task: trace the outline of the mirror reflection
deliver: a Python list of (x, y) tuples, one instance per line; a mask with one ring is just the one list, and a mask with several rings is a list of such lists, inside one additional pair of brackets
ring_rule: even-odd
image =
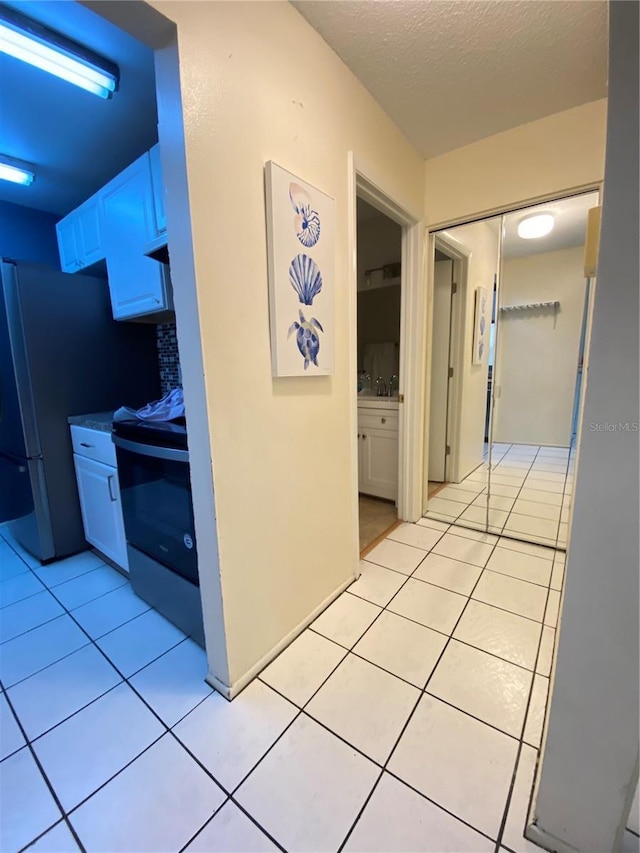
[(584, 277), (584, 248), (589, 210), (598, 205), (598, 193), (588, 193), (440, 232), (435, 235), (433, 322), (430, 370), (426, 517), (552, 547), (566, 548), (570, 521), (576, 442), (582, 389), (582, 373), (593, 283)]

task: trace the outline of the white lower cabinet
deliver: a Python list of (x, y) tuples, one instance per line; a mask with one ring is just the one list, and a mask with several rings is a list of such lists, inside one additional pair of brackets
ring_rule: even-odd
[[(76, 452), (74, 458), (78, 490), (86, 540), (121, 568), (128, 571), (128, 561), (117, 471), (113, 466)], [(80, 442), (74, 441), (74, 449), (78, 448)], [(91, 455), (95, 457), (95, 450)]]
[(397, 409), (394, 414), (384, 409), (377, 410), (369, 407), (365, 409), (358, 406), (358, 448), (359, 492), (365, 494), (392, 500), (396, 500), (398, 491), (398, 432)]

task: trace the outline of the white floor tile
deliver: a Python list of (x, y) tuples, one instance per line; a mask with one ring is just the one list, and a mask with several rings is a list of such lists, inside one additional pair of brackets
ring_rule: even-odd
[(511, 486), (492, 482), (491, 487), (491, 496), (501, 496), (515, 500), (518, 496), (520, 492), (520, 486)]
[(33, 845), (28, 848), (29, 853), (75, 853), (80, 850), (72, 834), (65, 821), (61, 821), (47, 832)]
[(33, 739), (57, 724), (115, 686), (122, 679), (96, 648), (90, 645), (84, 647), (11, 688), (7, 692), (29, 738)]
[(43, 566), (38, 565), (33, 571), (47, 587), (51, 588), (105, 565), (101, 557), (91, 551), (86, 551)]
[(564, 483), (533, 476), (529, 475), (524, 482), (523, 487), (523, 491), (528, 490), (540, 491), (553, 493), (562, 498), (565, 488)]
[(29, 565), (17, 555), (9, 545), (0, 537), (0, 582), (30, 571)]
[(129, 686), (122, 683), (34, 742), (33, 747), (64, 808), (68, 812), (93, 793), (163, 734), (164, 728)]
[(415, 572), (414, 578), (422, 580), (460, 594), (469, 596), (482, 571), (479, 567), (433, 553), (428, 555)]
[(194, 708), (201, 701), (211, 694), (213, 689), (204, 681), (208, 670), (206, 652), (190, 639), (187, 639), (138, 672), (130, 681), (133, 686), (167, 725), (171, 727)]
[(561, 508), (554, 505), (538, 501), (531, 501), (524, 499), (518, 499), (513, 506), (513, 512), (517, 514), (546, 519), (551, 521), (558, 522), (560, 518)]
[(556, 590), (550, 589), (544, 619), (544, 624), (556, 629), (559, 617), (560, 601), (560, 592)]
[(73, 616), (93, 639), (98, 638), (120, 626), (150, 609), (149, 605), (134, 593), (131, 587), (128, 583), (96, 599), (73, 610)]
[(185, 634), (154, 610), (149, 610), (106, 635), (97, 640), (97, 644), (126, 678), (130, 676), (185, 639)]
[(312, 630), (306, 630), (290, 645), (260, 674), (260, 678), (292, 702), (300, 707), (304, 706), (346, 654), (346, 649)]
[(349, 654), (309, 703), (306, 709), (307, 713), (339, 736), (377, 762), (382, 763), (387, 759), (420, 694), (417, 689), (369, 663), (353, 655)]
[[(396, 541), (386, 539), (366, 555), (366, 560), (406, 575), (410, 575), (426, 555), (427, 551)], [(425, 529), (428, 534), (430, 531)]]
[[(472, 522), (480, 525), (484, 528), (487, 522), (487, 512), (486, 508), (472, 505), (463, 512), (457, 521), (457, 525), (467, 522)], [(490, 525), (501, 530), (508, 516), (508, 512), (495, 509), (490, 509), (488, 515)]]
[(41, 592), (45, 591), (45, 587), (32, 572), (25, 572), (0, 582), (0, 608), (4, 608), (7, 606), (28, 598)]
[(534, 678), (533, 688), (529, 705), (524, 733), (524, 741), (529, 744), (539, 749), (541, 745), (543, 726), (545, 717), (547, 697), (549, 688), (549, 679), (537, 674)]
[(43, 592), (26, 600), (18, 602), (3, 609), (0, 621), (0, 642), (5, 642), (47, 622), (63, 614), (64, 610), (49, 592)]
[(481, 567), (485, 566), (493, 549), (493, 545), (475, 541), (466, 537), (450, 533), (446, 533), (433, 549), (433, 552)]
[(558, 532), (558, 543), (566, 547), (568, 539), (568, 531), (569, 525), (566, 523), (561, 521)]
[(497, 838), (511, 781), (517, 753), (517, 741), (429, 695), (424, 695), (421, 700), (389, 762), (389, 770), (441, 806), (493, 838)]
[(514, 498), (500, 495), (499, 494), (493, 495), (481, 494), (473, 501), (473, 505), (486, 508), (488, 503), (490, 508), (507, 512), (511, 510), (515, 502)]
[(345, 591), (311, 624), (312, 629), (346, 648), (351, 648), (382, 610), (381, 608)]
[(197, 707), (174, 728), (174, 733), (228, 791), (232, 791), (252, 769), (296, 716), (298, 709), (261, 681), (255, 680), (231, 702), (215, 692)]
[(452, 523), (456, 521), (456, 517), (430, 510), (427, 511), (424, 517), (425, 521), (441, 523), (445, 526), (450, 527)]
[(279, 850), (271, 841), (231, 800), (227, 801), (200, 833), (185, 849), (186, 853), (266, 853)]
[(456, 526), (458, 525), (450, 527), (449, 533), (453, 535), (494, 546), (498, 542), (500, 537), (483, 531), (472, 530), (467, 526)]
[(495, 844), (456, 819), (415, 792), (391, 775), (384, 773), (372, 796), (346, 844), (344, 850), (353, 853), (442, 853), (493, 853)]
[(413, 620), (421, 624), (445, 634), (450, 634), (468, 599), (465, 597), (422, 581), (411, 578), (407, 582), (387, 607), (390, 611)]
[(26, 741), (21, 731), (9, 706), (4, 694), (0, 694), (0, 760), (5, 758), (25, 745)]
[(524, 838), (524, 831), (527, 820), (530, 799), (532, 791), (537, 755), (537, 751), (528, 745), (523, 744), (518, 764), (514, 786), (502, 839), (502, 843), (507, 846), (516, 853), (540, 853), (541, 848)]
[(532, 674), (522, 668), (474, 648), (452, 640), (447, 647), (428, 685), (428, 692), (481, 720), (515, 737), (520, 737), (524, 721)]
[(11, 686), (88, 644), (90, 640), (68, 615), (63, 615), (15, 638), (3, 644), (0, 654), (0, 676), (6, 689)]
[(422, 689), (433, 669), (447, 641), (444, 635), (402, 617), (386, 611), (380, 616), (353, 649), (356, 654), (381, 667)]
[(491, 483), (493, 483), (515, 487), (523, 486), (522, 485), (525, 480), (525, 475), (509, 475), (492, 472), (491, 477)]
[(441, 531), (443, 533), (449, 531), (450, 525), (446, 523), (440, 522), (424, 517), (418, 520), (417, 524), (437, 530)]
[(549, 677), (551, 672), (555, 637), (555, 630), (545, 625), (542, 630), (542, 636), (536, 669), (536, 672), (544, 676)]
[(440, 496), (440, 492), (435, 496), (428, 499), (427, 508), (427, 515), (435, 513), (449, 519), (455, 520), (468, 505), (469, 502), (465, 502), (450, 500)]
[(521, 491), (519, 495), (519, 499), (529, 502), (539, 503), (543, 503), (558, 507), (561, 507), (562, 503), (562, 494), (541, 490), (537, 488), (525, 486)]
[(55, 586), (53, 592), (57, 599), (69, 610), (73, 609), (97, 598), (102, 595), (128, 583), (127, 578), (108, 565), (102, 565), (83, 575)]
[(485, 570), (473, 593), (472, 598), (534, 620), (542, 623), (545, 610), (547, 590), (543, 587), (513, 578), (508, 576)]
[(442, 532), (438, 531), (415, 524), (404, 523), (392, 531), (389, 535), (389, 539), (403, 543), (425, 551), (429, 551), (443, 535)]
[(456, 501), (467, 504), (473, 500), (473, 495), (479, 495), (485, 487), (484, 483), (464, 481), (458, 484), (454, 483), (445, 486), (436, 493), (435, 497)]
[(406, 580), (406, 575), (385, 568), (361, 559), (360, 563), (361, 577), (350, 587), (348, 592), (382, 607), (386, 606)]
[(379, 768), (303, 713), (295, 722), (243, 784), (237, 794), (238, 801), (285, 849), (303, 853), (336, 853), (378, 777)]
[(61, 814), (29, 750), (26, 747), (7, 758), (2, 764), (2, 771), (0, 775), (0, 797), (2, 804), (2, 819), (0, 823), (0, 849), (8, 853), (19, 850), (62, 818)]
[(23, 548), (6, 526), (2, 528), (2, 537), (15, 553), (31, 568), (38, 568), (42, 565), (39, 560)]
[(208, 819), (213, 811), (224, 801), (224, 794), (211, 778), (192, 759), (169, 733), (157, 742), (72, 814), (70, 820), (87, 850), (115, 853), (130, 853), (134, 851), (173, 851), (181, 849)]
[(504, 536), (500, 538), (499, 546), (506, 549), (516, 551), (520, 553), (538, 557), (552, 561), (557, 552), (552, 548), (534, 544), (515, 539)]
[(548, 586), (551, 578), (552, 562), (546, 559), (513, 551), (513, 550), (498, 546), (494, 551), (487, 564), (487, 569), (496, 572), (543, 586)]
[(558, 521), (517, 514), (513, 511), (509, 516), (504, 528), (505, 532), (523, 534), (527, 536), (535, 537), (536, 541), (543, 539), (555, 543), (558, 531)]
[(470, 600), (454, 632), (453, 637), (472, 646), (533, 671), (536, 659), (542, 626), (536, 622), (477, 601)]

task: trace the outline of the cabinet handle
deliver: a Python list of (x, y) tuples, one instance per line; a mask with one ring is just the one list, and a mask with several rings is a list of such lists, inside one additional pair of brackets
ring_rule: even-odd
[(94, 447), (94, 445), (84, 442), (80, 442), (80, 445), (83, 447), (90, 448)]
[(363, 434), (362, 436), (363, 440), (366, 439), (366, 434)]
[(359, 438), (360, 440), (361, 436), (359, 433), (357, 436), (358, 440)]
[(386, 417), (382, 417), (381, 419), (381, 423), (384, 424), (386, 423)]
[(112, 485), (113, 480), (115, 475), (108, 475), (107, 480), (110, 500), (113, 502), (117, 501), (117, 496), (114, 496)]

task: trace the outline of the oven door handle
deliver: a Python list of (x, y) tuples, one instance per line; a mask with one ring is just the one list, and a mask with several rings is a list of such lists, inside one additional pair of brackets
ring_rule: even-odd
[(182, 462), (189, 462), (189, 457), (188, 450), (164, 447), (135, 442), (117, 436), (113, 436), (113, 441), (116, 446), (128, 451), (145, 456), (166, 460)]

